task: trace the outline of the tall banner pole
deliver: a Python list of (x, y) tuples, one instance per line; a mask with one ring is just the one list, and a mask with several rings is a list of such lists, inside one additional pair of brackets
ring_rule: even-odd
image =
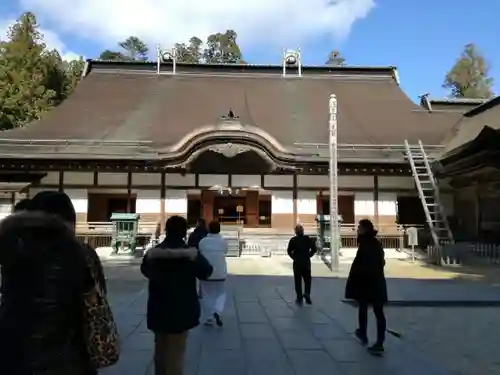
[(338, 154), (337, 131), (337, 99), (335, 94), (331, 94), (329, 100), (329, 161), (330, 213), (330, 235), (331, 233), (330, 246), (332, 269), (339, 269), (340, 247), (340, 233), (338, 213)]

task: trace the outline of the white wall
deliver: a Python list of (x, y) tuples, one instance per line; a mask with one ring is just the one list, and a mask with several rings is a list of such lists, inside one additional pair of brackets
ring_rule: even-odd
[(167, 173), (166, 176), (166, 185), (173, 186), (195, 186), (195, 180), (196, 178), (194, 174), (184, 174), (186, 175), (178, 174), (171, 174)]
[(161, 211), (160, 195), (160, 191), (150, 190), (137, 190), (136, 207), (136, 211), (138, 214), (145, 213), (160, 213)]
[(312, 191), (299, 191), (297, 199), (297, 214), (317, 214), (317, 197), (316, 192)]
[(378, 179), (379, 189), (392, 189), (411, 190), (415, 190), (415, 185), (414, 180), (412, 176), (379, 176)]
[(54, 187), (52, 188), (29, 188), (28, 193), (28, 198), (32, 198), (37, 194), (42, 191), (58, 191), (58, 188)]
[(77, 214), (79, 213), (86, 214), (88, 209), (88, 197), (87, 190), (85, 189), (71, 189), (69, 190), (65, 190), (65, 192), (70, 198)]
[(165, 209), (166, 213), (187, 214), (187, 192), (184, 190), (167, 190), (166, 193), (165, 205)]
[(265, 175), (264, 178), (264, 185), (267, 190), (267, 188), (278, 187), (293, 187), (293, 176), (291, 175)]
[(271, 204), (271, 210), (272, 214), (293, 214), (293, 195), (291, 191), (272, 191)]
[(219, 185), (220, 186), (224, 186), (222, 187), (228, 186), (229, 180), (229, 176), (227, 175), (208, 175), (200, 174), (199, 177), (199, 185), (202, 187), (210, 187)]
[[(338, 180), (338, 184), (339, 188), (374, 188), (374, 180), (373, 176), (347, 176), (339, 176)], [(315, 187), (325, 189), (329, 189), (329, 175), (297, 175), (297, 183), (298, 187)]]
[[(86, 189), (65, 189), (64, 191), (68, 196), (71, 200), (75, 208), (75, 213), (87, 213), (88, 207), (88, 194)], [(33, 198), (37, 194), (42, 191), (56, 191), (59, 189), (55, 188), (30, 188), (28, 196), (29, 198)]]
[(379, 215), (392, 216), (397, 216), (397, 193), (392, 193), (380, 192), (379, 195), (378, 209)]
[(373, 192), (355, 192), (354, 208), (354, 212), (355, 216), (372, 216), (375, 214), (374, 205), (374, 196)]
[(161, 185), (161, 173), (133, 173), (132, 176), (132, 186), (156, 186), (159, 188)]
[(260, 186), (261, 184), (261, 176), (259, 175), (232, 175), (232, 186), (235, 187), (240, 187), (244, 188), (249, 187)]
[(99, 185), (120, 186), (126, 187), (127, 186), (128, 178), (128, 174), (126, 173), (99, 173), (98, 176), (98, 183)]
[[(65, 184), (74, 185), (89, 185), (93, 184), (93, 176), (94, 176), (93, 172), (73, 172), (65, 171), (63, 176)], [(59, 185), (59, 172), (49, 171), (51, 172), (44, 172), (48, 174), (43, 179), (42, 177), (41, 184), (46, 185)]]

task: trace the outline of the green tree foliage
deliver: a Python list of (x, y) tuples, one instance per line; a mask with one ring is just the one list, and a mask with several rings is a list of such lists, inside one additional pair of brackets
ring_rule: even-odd
[(45, 46), (42, 39), (35, 16), (31, 13), (24, 13), (8, 31), (8, 39), (0, 43), (0, 129), (8, 129), (23, 125), (39, 118), (46, 111), (52, 107), (61, 99), (59, 90), (61, 86), (61, 72), (57, 70), (55, 64), (60, 57), (53, 52), (45, 53)]
[(132, 60), (140, 60), (145, 61), (148, 57), (149, 49), (145, 43), (136, 36), (130, 36), (124, 41), (118, 44), (125, 52), (126, 56)]
[(128, 60), (127, 56), (126, 56), (121, 52), (112, 51), (107, 49), (100, 54), (99, 59), (103, 60), (122, 61), (126, 61)]
[(84, 63), (82, 58), (76, 62), (64, 63), (58, 51), (46, 49), (35, 15), (28, 12), (23, 14), (9, 30), (6, 40), (0, 41), (0, 129), (10, 129), (21, 126), (38, 119), (47, 111), (60, 103), (73, 91), (81, 75)]
[(64, 93), (66, 97), (70, 95), (76, 87), (81, 80), (85, 64), (83, 57), (81, 57), (77, 60), (67, 61), (63, 62), (63, 65), (65, 73), (65, 80)]
[(131, 36), (122, 42), (118, 43), (118, 45), (123, 51), (115, 51), (107, 49), (100, 54), (99, 59), (103, 60), (118, 61), (145, 61), (148, 59), (149, 49), (148, 47), (142, 40), (135, 36)]
[(237, 33), (232, 30), (228, 30), (224, 33), (218, 33), (210, 35), (207, 39), (206, 47), (203, 53), (203, 60), (207, 63), (216, 64), (239, 63), (243, 63), (243, 59), (240, 47), (237, 42)]
[(493, 94), (492, 90), (493, 82), (493, 78), (489, 76), (489, 65), (484, 57), (474, 44), (467, 44), (464, 48), (463, 52), (449, 72), (447, 73), (442, 87), (451, 90), (450, 96), (457, 98), (490, 98)]
[(203, 54), (201, 48), (203, 41), (199, 38), (194, 36), (189, 40), (189, 44), (182, 43), (178, 43), (175, 45), (177, 56), (177, 61), (185, 63), (198, 63), (202, 60)]
[(335, 50), (329, 54), (328, 59), (325, 64), (329, 66), (341, 66), (345, 65), (345, 58), (342, 57), (339, 51)]

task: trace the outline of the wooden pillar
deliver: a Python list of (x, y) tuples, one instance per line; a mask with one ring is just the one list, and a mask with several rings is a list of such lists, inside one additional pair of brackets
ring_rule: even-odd
[(323, 190), (319, 190), (319, 191), (316, 198), (317, 208), (316, 210), (317, 214), (323, 214)]
[(165, 205), (166, 193), (166, 172), (162, 170), (161, 175), (160, 190), (160, 229), (161, 233), (163, 233), (165, 229), (166, 219)]
[(201, 194), (202, 208), (202, 216), (206, 221), (207, 223), (213, 220), (214, 201), (215, 197), (215, 192), (210, 190), (203, 190)]
[(298, 195), (297, 178), (297, 174), (294, 173), (293, 176), (293, 224), (294, 226), (297, 224), (298, 220), (298, 212), (297, 203)]
[(373, 176), (374, 191), (373, 195), (374, 207), (374, 224), (377, 228), (378, 227), (379, 223), (379, 180), (377, 175)]
[(132, 190), (132, 172), (128, 172), (127, 177), (127, 213), (129, 213), (131, 212), (132, 204), (131, 200)]
[(248, 190), (246, 192), (245, 203), (245, 207), (246, 225), (249, 227), (258, 227), (259, 221), (259, 195), (258, 191), (254, 191)]
[(15, 192), (11, 192), (11, 213), (15, 212), (14, 211), (14, 210), (16, 203), (16, 192), (14, 191)]
[(64, 171), (59, 171), (58, 191), (61, 192), (65, 191), (64, 190)]

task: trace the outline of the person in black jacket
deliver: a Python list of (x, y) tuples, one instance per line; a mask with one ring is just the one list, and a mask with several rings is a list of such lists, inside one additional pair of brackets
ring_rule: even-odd
[(369, 219), (364, 219), (359, 222), (358, 229), (358, 250), (355, 258), (352, 264), (346, 285), (345, 298), (354, 300), (358, 302), (358, 314), (359, 326), (355, 333), (356, 337), (365, 345), (368, 345), (367, 330), (368, 308), (371, 304), (376, 319), (377, 329), (377, 340), (375, 344), (368, 349), (375, 353), (383, 353), (386, 327), (386, 321), (383, 308), (388, 299), (386, 281), (384, 273), (385, 260), (384, 259), (384, 251), (381, 242), (376, 238), (377, 232), (374, 228), (373, 224)]
[(201, 310), (196, 288), (196, 279), (207, 280), (214, 270), (209, 263), (198, 251), (195, 247), (189, 247), (184, 240), (187, 230), (187, 223), (185, 219), (179, 216), (171, 216), (166, 223), (166, 238), (162, 243), (147, 252), (141, 265), (141, 271), (144, 276), (149, 279), (149, 293), (147, 305), (147, 326), (155, 335), (155, 353), (154, 358), (156, 375), (182, 375), (187, 336), (189, 330), (199, 325)]
[[(29, 203), (27, 208), (4, 219), (0, 224), (0, 261), (3, 277), (3, 294), (0, 309), (0, 374), (5, 375), (86, 375), (96, 373), (90, 364), (83, 337), (83, 295), (92, 287), (82, 248), (75, 237), (73, 229), (61, 216), (45, 212), (42, 198), (36, 197)], [(74, 218), (75, 214), (69, 197), (65, 205), (57, 209), (66, 217)]]
[[(310, 297), (312, 279), (311, 272), (311, 263), (310, 259), (316, 252), (316, 246), (313, 240), (308, 236), (304, 234), (304, 227), (298, 223), (295, 228), (295, 235), (289, 242), (287, 250), (288, 254), (293, 260), (293, 264), (294, 280), (296, 296), (296, 303), (301, 304), (304, 298), (307, 304), (313, 304)], [(302, 293), (302, 279), (304, 283), (305, 294)]]
[[(203, 238), (204, 238), (208, 235), (208, 231), (207, 227), (206, 222), (203, 218), (198, 218), (197, 225), (192, 233), (188, 236), (188, 246), (197, 248), (199, 251), (199, 244)], [(197, 287), (199, 299), (203, 299), (203, 293), (201, 287), (201, 283), (198, 283)]]
[(190, 247), (194, 247), (198, 248), (200, 241), (208, 235), (208, 231), (207, 227), (206, 222), (203, 218), (199, 218), (197, 222), (197, 225), (194, 230), (189, 236), (188, 240), (188, 244)]

